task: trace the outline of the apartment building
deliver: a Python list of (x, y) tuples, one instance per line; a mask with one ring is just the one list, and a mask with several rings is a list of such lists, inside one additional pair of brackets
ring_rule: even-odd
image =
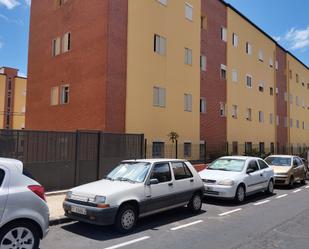
[(178, 153), (192, 158), (191, 144), (199, 144), (200, 140), (199, 126), (200, 122), (199, 104), (200, 98), (200, 27), (201, 5), (200, 0), (180, 0), (175, 1), (159, 0), (148, 1), (140, 0), (93, 0), (91, 5), (82, 0), (67, 1), (33, 0), (31, 7), (30, 42), (29, 49), (29, 83), (28, 87), (26, 129), (50, 130), (102, 130), (109, 132), (143, 133), (152, 149), (154, 156), (163, 156), (166, 144), (170, 143), (168, 133), (175, 130), (179, 135), (179, 146), (183, 145), (183, 151)]
[(22, 77), (18, 77), (18, 70), (13, 68), (1, 67), (0, 70), (0, 129), (24, 129), (25, 125), (25, 117), (26, 95), (26, 89), (27, 79)]
[(178, 132), (179, 157), (198, 158), (199, 150), (192, 150), (191, 146), (201, 144), (200, 151), (208, 150), (214, 153), (227, 150), (233, 154), (249, 153), (256, 149), (262, 152), (286, 152), (292, 148), (299, 149), (309, 146), (309, 121), (306, 117), (309, 106), (309, 82), (308, 67), (283, 48), (267, 34), (233, 7), (220, 0), (92, 0), (92, 5), (82, 0), (51, 1), (47, 0), (32, 0), (29, 47), (28, 84), (26, 128), (44, 130), (102, 130), (108, 132), (143, 133), (152, 149), (152, 156), (164, 156), (167, 144), (171, 143), (167, 135), (171, 131)]

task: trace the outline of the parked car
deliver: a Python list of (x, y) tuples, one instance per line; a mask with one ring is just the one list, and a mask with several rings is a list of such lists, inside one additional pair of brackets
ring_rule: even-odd
[(22, 249), (22, 248), (37, 249), (40, 243), (40, 239), (44, 238), (47, 234), (49, 230), (49, 210), (45, 200), (44, 188), (36, 181), (23, 174), (23, 164), (19, 161), (11, 159), (0, 158), (0, 248), (3, 249), (7, 248)]
[(299, 181), (304, 184), (306, 181), (306, 167), (303, 161), (299, 157), (290, 155), (274, 155), (270, 156), (265, 159), (268, 164), (272, 167), (275, 173), (275, 184), (282, 185), (288, 185), (292, 187), (296, 181)]
[(246, 196), (262, 191), (266, 191), (269, 193), (273, 193), (274, 189), (274, 171), (269, 167), (265, 161), (259, 158), (252, 157), (232, 156), (228, 157), (222, 157), (210, 164), (208, 168), (200, 172), (199, 173), (204, 183), (205, 189), (205, 195), (214, 197), (223, 198), (234, 199), (239, 203), (243, 202)]
[(100, 225), (109, 225), (114, 224), (119, 231), (125, 233), (132, 231), (136, 224), (137, 219), (139, 218), (173, 208), (187, 205), (192, 212), (196, 213), (201, 210), (203, 193), (204, 187), (201, 179), (195, 169), (188, 161), (180, 160), (158, 159), (144, 159), (142, 160), (135, 160), (123, 161), (113, 170), (104, 179), (74, 188), (69, 191), (63, 205), (66, 216), (75, 220)]

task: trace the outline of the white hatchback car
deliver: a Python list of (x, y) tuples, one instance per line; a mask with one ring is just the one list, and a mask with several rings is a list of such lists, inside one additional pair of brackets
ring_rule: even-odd
[(259, 158), (249, 157), (232, 156), (230, 157), (224, 157), (220, 158), (214, 162), (206, 169), (200, 172), (199, 173), (205, 185), (205, 195), (214, 197), (235, 199), (238, 202), (243, 202), (246, 196), (262, 191), (266, 191), (269, 193), (273, 193), (274, 189), (274, 171), (269, 167), (265, 161)]
[(23, 166), (22, 162), (16, 160), (0, 158), (0, 249), (36, 249), (39, 247), (40, 239), (45, 237), (49, 230), (49, 210), (45, 200), (44, 188), (38, 183), (24, 174), (23, 173)]
[(119, 231), (124, 233), (129, 232), (134, 229), (138, 218), (174, 208), (187, 205), (192, 212), (198, 212), (201, 210), (204, 187), (203, 182), (194, 168), (188, 161), (169, 159), (143, 159), (139, 160), (134, 160), (124, 161), (119, 165), (104, 179), (74, 188), (69, 191), (63, 205), (67, 217), (84, 222), (101, 225), (109, 225), (114, 224)]

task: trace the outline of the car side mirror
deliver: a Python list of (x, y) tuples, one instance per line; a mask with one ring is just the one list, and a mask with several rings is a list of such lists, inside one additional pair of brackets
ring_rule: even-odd
[(250, 168), (248, 168), (246, 172), (248, 174), (250, 174), (254, 172), (254, 169)]
[(157, 185), (159, 182), (159, 180), (155, 178), (151, 179), (150, 178), (149, 185)]

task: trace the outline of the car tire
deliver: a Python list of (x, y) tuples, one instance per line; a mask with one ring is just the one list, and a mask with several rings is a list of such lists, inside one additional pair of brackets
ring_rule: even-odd
[(274, 183), (272, 179), (271, 179), (268, 184), (267, 190), (266, 191), (268, 195), (269, 193), (271, 196), (274, 192)]
[[(27, 245), (27, 248), (36, 249), (40, 248), (39, 247), (40, 241), (40, 234), (38, 229), (37, 226), (30, 222), (26, 221), (18, 221), (10, 223), (9, 224), (3, 227), (0, 233), (0, 248), (5, 247), (5, 246), (9, 248), (23, 248), (24, 245)], [(8, 245), (12, 245), (11, 247)], [(14, 238), (14, 240), (11, 239)]]
[(244, 186), (242, 184), (238, 186), (236, 191), (235, 198), (234, 198), (237, 203), (242, 203), (245, 199), (245, 197), (246, 195)]
[(202, 195), (199, 193), (195, 193), (192, 197), (189, 203), (188, 202), (188, 207), (190, 211), (191, 212), (195, 214), (200, 212), (202, 207)]
[(294, 176), (291, 176), (289, 182), (289, 187), (292, 188), (293, 188), (295, 183)]
[(126, 204), (122, 206), (121, 206), (117, 214), (115, 222), (115, 226), (116, 228), (119, 232), (124, 234), (129, 233), (134, 230), (135, 227), (137, 222), (137, 211), (135, 206), (130, 204)]

